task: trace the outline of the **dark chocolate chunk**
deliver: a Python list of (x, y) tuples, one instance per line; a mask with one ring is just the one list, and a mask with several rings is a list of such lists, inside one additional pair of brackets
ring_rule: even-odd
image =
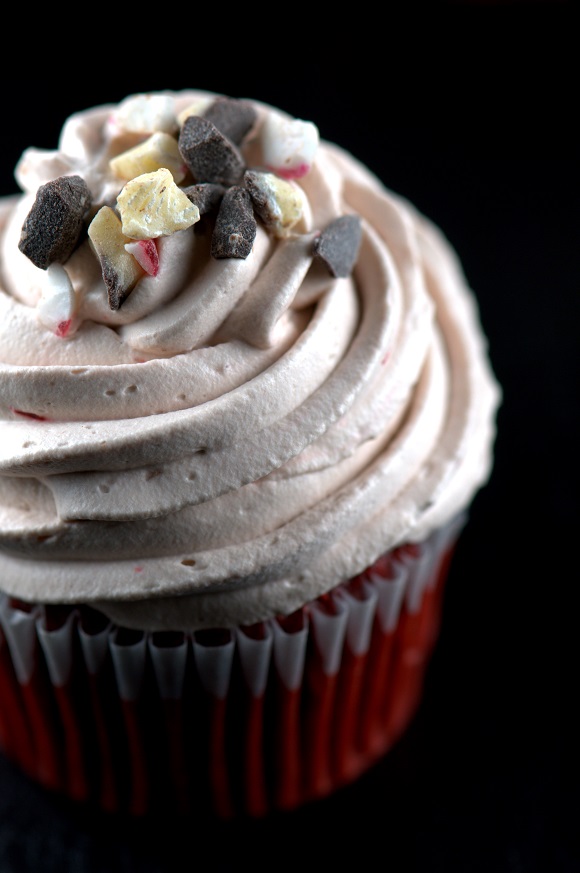
[(357, 258), (362, 236), (362, 229), (360, 217), (353, 215), (346, 215), (333, 220), (315, 239), (313, 245), (314, 255), (322, 260), (333, 277), (347, 277), (351, 273)]
[(201, 183), (188, 186), (182, 189), (191, 202), (198, 207), (200, 215), (201, 216), (210, 212), (217, 208), (226, 189), (223, 185), (212, 183)]
[(241, 186), (233, 186), (228, 188), (222, 198), (212, 235), (211, 254), (215, 259), (232, 258), (245, 259), (251, 252), (257, 230), (257, 225), (249, 192)]
[(189, 169), (196, 183), (207, 182), (221, 184), (226, 186), (238, 184), (245, 169), (244, 161), (236, 146), (228, 138), (224, 136), (212, 122), (201, 116), (191, 115), (186, 118), (180, 132), (178, 143), (181, 156)]
[(257, 112), (253, 105), (247, 100), (225, 97), (217, 97), (203, 113), (203, 117), (213, 123), (223, 135), (236, 145), (240, 145), (257, 120)]
[(85, 218), (91, 206), (92, 198), (86, 182), (78, 175), (59, 177), (39, 187), (35, 201), (24, 222), (18, 247), (37, 267), (46, 270), (53, 262), (64, 264), (72, 254), (79, 240)]

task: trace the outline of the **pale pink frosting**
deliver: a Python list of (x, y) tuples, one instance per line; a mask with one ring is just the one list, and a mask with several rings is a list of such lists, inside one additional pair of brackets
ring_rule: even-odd
[[(91, 602), (126, 626), (194, 628), (248, 623), (291, 611), (372, 563), (382, 552), (403, 542), (419, 541), (463, 511), (490, 475), (500, 390), (491, 368), (475, 301), (454, 251), (438, 229), (340, 147), (321, 141), (312, 170), (298, 181), (309, 205), (302, 223), (287, 239), (275, 239), (260, 226), (248, 259), (212, 260), (206, 238), (189, 228), (160, 240), (160, 274), (143, 278), (118, 311), (111, 311), (95, 253), (83, 242), (65, 266), (81, 302), (81, 325), (71, 338), (62, 339), (44, 328), (35, 311), (43, 273), (18, 250), (19, 232), (39, 185), (61, 174), (82, 174), (98, 203), (113, 200), (121, 184), (109, 173), (111, 107), (99, 107), (68, 119), (56, 153), (28, 149), (16, 170), (24, 195), (3, 200), (0, 210), (0, 588), (21, 598), (46, 602)], [(364, 232), (352, 277), (336, 279), (312, 256), (312, 239), (333, 217), (358, 214)], [(243, 151), (249, 165), (260, 165), (259, 126), (271, 108), (256, 102), (260, 120)], [(208, 94), (193, 91), (171, 93), (176, 113)]]

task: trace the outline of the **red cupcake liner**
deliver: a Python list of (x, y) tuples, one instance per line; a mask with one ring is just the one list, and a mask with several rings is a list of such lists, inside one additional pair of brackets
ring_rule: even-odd
[(0, 747), (31, 779), (74, 800), (95, 804), (104, 811), (139, 816), (153, 812), (208, 813), (222, 820), (240, 816), (261, 817), (274, 810), (291, 810), (353, 782), (389, 751), (408, 727), (420, 702), (425, 672), (439, 633), (443, 592), (449, 561), (463, 522), (461, 517), (420, 544), (406, 545), (385, 554), (371, 567), (291, 615), (245, 627), (192, 632), (142, 632), (118, 627), (90, 608), (28, 605), (0, 593)]

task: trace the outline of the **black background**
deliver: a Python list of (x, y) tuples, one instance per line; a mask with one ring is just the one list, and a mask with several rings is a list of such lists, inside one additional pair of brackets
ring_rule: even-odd
[(303, 20), (306, 10), (287, 10), (297, 18), (280, 24), (263, 19), (261, 37), (255, 20), (237, 21), (232, 44), (185, 20), (185, 10), (171, 12), (173, 33), (182, 26), (191, 33), (173, 59), (160, 62), (161, 76), (140, 76), (138, 71), (153, 69), (157, 58), (122, 41), (103, 57), (77, 58), (78, 73), (53, 62), (42, 77), (3, 79), (7, 82), (0, 137), (1, 195), (17, 191), (11, 170), (26, 145), (55, 149), (62, 121), (71, 112), (140, 91), (193, 87), (261, 99), (317, 124), (322, 135), (352, 151), (392, 189), (408, 198), (440, 226), (461, 255), (466, 275), (476, 294), (494, 368), (503, 389), (493, 475), (475, 501), (448, 580), (442, 635), (429, 671), (424, 700), (411, 729), (391, 754), (355, 785), (308, 809), (264, 821), (197, 827), (195, 822), (134, 823), (102, 819), (45, 794), (0, 758), (0, 873), (164, 873), (182, 868), (226, 870), (242, 864), (265, 869), (318, 869), (322, 864), (413, 873), (573, 873), (580, 870), (580, 771), (578, 765), (578, 635), (576, 614), (578, 514), (580, 229), (578, 55), (569, 3), (432, 3), (429, 14), (418, 8), (402, 22), (385, 6), (386, 21), (323, 21), (318, 29)]

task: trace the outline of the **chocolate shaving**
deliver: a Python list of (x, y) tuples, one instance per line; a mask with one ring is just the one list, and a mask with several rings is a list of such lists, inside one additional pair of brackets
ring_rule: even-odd
[(53, 263), (65, 264), (77, 245), (83, 226), (85, 217), (90, 209), (92, 200), (90, 191), (85, 181), (77, 175), (59, 177), (40, 186), (37, 192), (35, 201), (23, 224), (18, 248), (25, 255), (39, 268), (45, 270)]
[(236, 145), (240, 145), (257, 120), (257, 111), (249, 101), (245, 100), (226, 97), (217, 97), (203, 113), (203, 117), (213, 123), (223, 135)]
[(360, 217), (353, 215), (346, 215), (333, 220), (315, 239), (313, 245), (313, 254), (323, 261), (333, 277), (346, 277), (350, 275), (358, 256), (362, 234), (362, 227)]
[(251, 252), (257, 230), (257, 225), (249, 192), (241, 186), (231, 186), (223, 195), (217, 216), (212, 236), (211, 249), (212, 256), (217, 259), (230, 258), (245, 259)]
[(238, 184), (242, 177), (245, 167), (244, 161), (236, 146), (210, 121), (201, 116), (191, 115), (186, 118), (181, 129), (178, 142), (180, 153), (196, 183), (209, 182), (227, 186)]
[(182, 189), (191, 202), (198, 207), (200, 216), (211, 212), (217, 208), (226, 189), (223, 185), (212, 183), (201, 183), (188, 186)]

